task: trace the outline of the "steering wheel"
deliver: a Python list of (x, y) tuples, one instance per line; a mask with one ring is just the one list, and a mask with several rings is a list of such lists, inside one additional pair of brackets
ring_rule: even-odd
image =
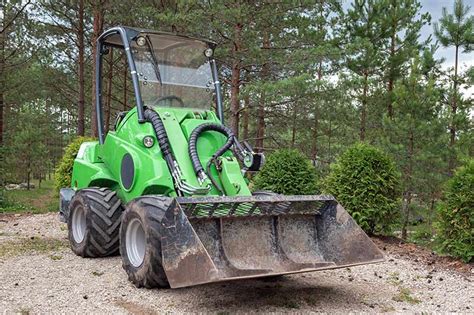
[(153, 101), (152, 106), (159, 105), (157, 104), (165, 100), (174, 100), (178, 101), (181, 107), (185, 107), (185, 105), (183, 101), (180, 97), (173, 95), (167, 95), (169, 96), (160, 97)]

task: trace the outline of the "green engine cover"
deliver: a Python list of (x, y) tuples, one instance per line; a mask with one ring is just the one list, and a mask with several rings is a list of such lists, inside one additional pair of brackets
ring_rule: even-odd
[[(114, 131), (109, 131), (102, 146), (97, 142), (89, 142), (83, 143), (75, 160), (74, 165), (71, 185), (73, 189), (80, 189), (93, 186), (108, 187), (116, 191), (120, 197), (125, 203), (139, 196), (150, 194), (156, 194), (170, 196), (177, 196), (172, 177), (162, 154), (151, 123), (139, 123), (136, 110), (132, 108), (118, 124)], [(154, 109), (160, 116), (165, 127), (173, 153), (182, 173), (182, 178), (187, 184), (199, 187), (200, 185), (194, 172), (188, 150), (188, 140), (191, 133), (200, 124), (212, 122), (220, 123), (213, 111), (202, 111), (185, 108), (173, 108), (155, 107)], [(247, 196), (251, 195), (237, 160), (230, 150), (221, 157), (219, 171), (213, 164), (211, 171), (213, 178), (224, 189), (226, 196)], [(201, 163), (205, 166), (211, 157), (227, 141), (224, 135), (214, 131), (206, 131), (198, 138), (197, 149)], [(153, 147), (147, 148), (144, 144), (143, 139), (148, 136), (153, 138), (154, 142)], [(217, 188), (213, 187), (206, 196), (220, 195)]]

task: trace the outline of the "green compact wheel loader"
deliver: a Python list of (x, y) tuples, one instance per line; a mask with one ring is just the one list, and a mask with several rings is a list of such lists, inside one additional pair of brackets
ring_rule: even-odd
[[(60, 219), (68, 224), (70, 246), (75, 254), (84, 257), (102, 257), (120, 253), (128, 279), (138, 287), (170, 287), (175, 288), (226, 280), (271, 276), (338, 268), (383, 261), (383, 255), (344, 209), (331, 195), (285, 196), (266, 191), (250, 192), (244, 173), (258, 171), (264, 161), (263, 154), (254, 152), (248, 143), (238, 141), (236, 135), (223, 124), (223, 104), (216, 62), (212, 55), (216, 44), (210, 41), (168, 33), (124, 27), (114, 27), (104, 32), (97, 40), (96, 102), (98, 141), (82, 143), (74, 162), (71, 186), (60, 190)], [(134, 92), (135, 106), (131, 110), (119, 114), (114, 127), (105, 134), (102, 105), (102, 78), (103, 58), (112, 48), (121, 50), (126, 58)]]

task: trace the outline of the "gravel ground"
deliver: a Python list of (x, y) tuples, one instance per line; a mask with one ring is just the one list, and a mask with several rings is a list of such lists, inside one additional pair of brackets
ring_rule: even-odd
[(169, 312), (177, 313), (186, 312), (240, 313), (257, 312), (328, 312), (332, 313), (365, 312), (375, 313), (386, 312), (393, 313), (450, 312), (469, 313), (474, 312), (474, 270), (461, 272), (418, 261), (391, 249), (390, 244), (385, 245), (386, 263), (281, 277), (276, 280), (246, 280), (198, 286), (192, 288), (157, 290), (138, 289), (128, 282), (119, 257), (100, 259), (84, 259), (74, 255), (68, 248), (66, 226), (58, 221), (55, 214), (44, 215), (0, 216), (0, 314), (21, 313), (120, 313), (146, 314)]

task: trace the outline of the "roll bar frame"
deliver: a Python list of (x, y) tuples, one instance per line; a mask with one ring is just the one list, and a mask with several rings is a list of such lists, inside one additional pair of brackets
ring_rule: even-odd
[[(116, 35), (120, 35), (132, 79), (133, 86), (136, 102), (138, 120), (141, 124), (147, 121), (144, 117), (144, 108), (139, 87), (139, 81), (133, 56), (130, 47), (130, 42), (142, 32), (147, 32), (147, 30), (141, 30), (120, 26), (110, 28), (105, 31), (97, 38), (96, 45), (96, 57), (95, 55), (96, 69), (95, 77), (96, 83), (95, 87), (96, 105), (96, 115), (99, 143), (103, 144), (105, 139), (104, 128), (102, 104), (102, 74), (103, 56), (105, 52), (106, 44), (106, 40), (109, 36)], [(209, 59), (214, 87), (215, 87), (216, 97), (217, 115), (220, 121), (224, 124), (223, 109), (223, 104), (221, 90), (221, 84), (219, 80), (217, 65), (215, 59), (211, 57)], [(206, 41), (212, 49), (215, 46), (212, 42)], [(181, 37), (187, 37), (174, 34), (171, 35)], [(151, 31), (150, 32), (160, 33), (162, 32)]]

